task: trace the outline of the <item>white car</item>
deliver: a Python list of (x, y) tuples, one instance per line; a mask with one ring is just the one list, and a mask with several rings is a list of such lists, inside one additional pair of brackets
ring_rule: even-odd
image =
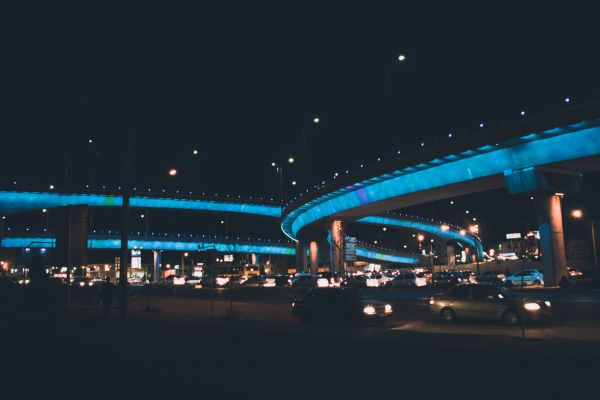
[(509, 286), (532, 286), (530, 285), (539, 286), (544, 286), (544, 277), (542, 273), (537, 270), (531, 269), (516, 272), (509, 276), (503, 279), (504, 283)]
[(386, 286), (386, 284), (394, 279), (394, 277), (389, 275), (383, 274), (374, 274), (367, 279), (366, 284), (367, 287), (381, 287)]

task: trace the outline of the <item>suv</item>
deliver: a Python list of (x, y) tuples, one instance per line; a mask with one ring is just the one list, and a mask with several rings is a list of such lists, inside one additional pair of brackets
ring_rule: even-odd
[(542, 273), (537, 270), (531, 269), (527, 270), (519, 271), (507, 277), (502, 281), (508, 286), (525, 286), (529, 285), (542, 286), (544, 285), (544, 277)]
[(384, 323), (392, 314), (392, 309), (391, 305), (381, 302), (362, 298), (359, 291), (354, 288), (317, 288), (310, 290), (302, 299), (295, 299), (292, 305), (292, 314), (302, 320), (304, 324), (335, 322), (345, 325), (354, 325), (360, 322), (372, 322), (378, 324)]

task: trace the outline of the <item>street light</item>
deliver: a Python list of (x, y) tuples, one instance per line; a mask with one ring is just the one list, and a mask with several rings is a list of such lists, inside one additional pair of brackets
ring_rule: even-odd
[(398, 57), (398, 61), (402, 62), (406, 60), (406, 56), (403, 54), (399, 54)]
[(317, 124), (321, 121), (320, 120), (318, 117), (314, 117), (316, 118), (313, 118), (313, 122), (316, 124)]
[(441, 225), (441, 227), (440, 227), (442, 231), (447, 231), (451, 228), (448, 225), (444, 224), (445, 225)]
[(173, 168), (171, 168), (168, 173), (169, 173), (170, 176), (176, 176), (178, 173), (177, 169)]
[[(271, 164), (272, 167), (276, 169), (276, 170), (279, 174), (280, 186), (280, 198), (282, 202), (285, 202), (287, 198), (287, 189), (284, 193), (283, 178), (283, 167), (284, 163), (281, 163), (281, 165), (278, 165), (274, 160)], [(290, 165), (294, 164), (295, 160), (294, 157), (290, 156), (287, 160), (288, 164)], [(295, 182), (291, 184), (295, 185)]]
[(196, 149), (193, 150), (193, 155), (198, 155), (198, 150)]
[[(589, 222), (591, 222), (591, 228), (592, 242), (594, 261), (594, 267), (598, 269), (597, 251), (596, 246), (595, 227), (595, 223), (593, 219)], [(582, 219), (583, 217), (583, 211), (580, 209), (575, 209), (571, 211), (571, 216), (577, 219)]]

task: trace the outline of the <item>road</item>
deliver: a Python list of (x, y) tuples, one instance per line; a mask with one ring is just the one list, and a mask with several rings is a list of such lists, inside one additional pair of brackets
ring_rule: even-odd
[(257, 397), (369, 397), (387, 395), (399, 397), (409, 394), (427, 398), (459, 394), (463, 397), (474, 397), (481, 390), (510, 394), (563, 395), (594, 386), (600, 342), (585, 338), (567, 339), (555, 334), (540, 337), (532, 332), (557, 329), (595, 329), (597, 324), (578, 325), (577, 319), (568, 319), (558, 324), (527, 328), (527, 341), (505, 333), (505, 327), (492, 324), (459, 323), (451, 326), (421, 318), (426, 309), (416, 300), (428, 298), (429, 291), (368, 291), (369, 296), (392, 299), (397, 313), (387, 326), (345, 329), (323, 326), (303, 326), (290, 315), (289, 300), (301, 292), (291, 289), (233, 291), (235, 318), (225, 318), (230, 306), (227, 291), (215, 292), (214, 318), (210, 318), (210, 290), (179, 292), (177, 296), (137, 291), (132, 298), (127, 318), (116, 315), (104, 321), (93, 298), (77, 295), (74, 302), (57, 318), (49, 321), (27, 320), (13, 326), (0, 325), (3, 347), (3, 384), (24, 393), (43, 387), (46, 395), (119, 395), (172, 397), (182, 395), (207, 396), (222, 398)]

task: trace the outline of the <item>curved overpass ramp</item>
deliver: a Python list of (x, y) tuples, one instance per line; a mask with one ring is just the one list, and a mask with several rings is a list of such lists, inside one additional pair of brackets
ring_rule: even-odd
[(346, 176), (292, 202), (284, 209), (281, 226), (285, 234), (295, 241), (303, 230), (336, 220), (351, 221), (413, 205), (507, 186), (514, 177), (525, 176), (516, 180), (523, 187), (534, 187), (530, 172), (542, 167), (582, 172), (600, 168), (600, 102), (595, 102), (499, 130), (495, 130), (442, 147), (434, 148), (412, 156), (395, 160), (355, 174)]

